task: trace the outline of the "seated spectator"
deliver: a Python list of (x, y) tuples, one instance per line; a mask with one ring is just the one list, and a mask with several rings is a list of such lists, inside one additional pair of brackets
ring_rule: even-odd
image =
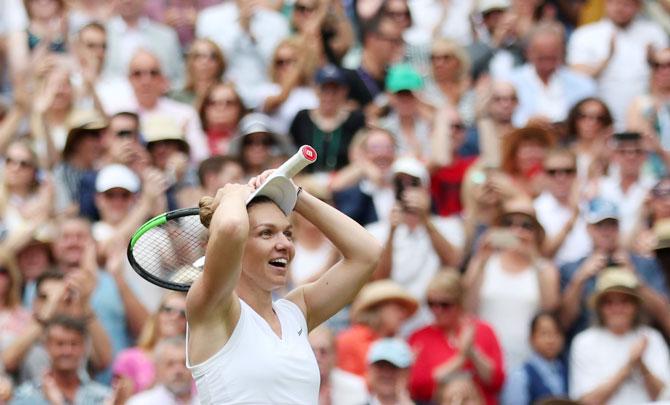
[(78, 277), (78, 286), (71, 285), (68, 289), (65, 278), (60, 272), (48, 271), (38, 277), (36, 281), (36, 293), (33, 304), (32, 317), (27, 325), (17, 337), (1, 352), (3, 368), (8, 372), (17, 375), (18, 383), (39, 383), (50, 362), (43, 340), (46, 324), (62, 314), (80, 318), (85, 315), (89, 320), (88, 327), (90, 332), (91, 344), (90, 354), (86, 359), (82, 358), (78, 365), (84, 370), (88, 362), (92, 371), (102, 370), (107, 367), (112, 359), (112, 350), (110, 340), (102, 325), (90, 308), (90, 296), (91, 280), (87, 277)]
[(172, 92), (169, 96), (177, 101), (190, 105), (197, 109), (203, 101), (206, 94), (211, 87), (221, 82), (226, 69), (226, 62), (220, 49), (216, 43), (210, 39), (204, 38), (199, 38), (192, 43), (186, 56), (186, 77), (184, 87), (178, 91)]
[(428, 305), (435, 319), (434, 323), (415, 332), (409, 337), (408, 341), (415, 355), (415, 360), (410, 372), (409, 388), (413, 399), (421, 403), (426, 403), (436, 396), (438, 385), (449, 379), (451, 375), (464, 371), (471, 373), (477, 390), (483, 394), (487, 404), (495, 404), (504, 379), (504, 368), (501, 348), (493, 329), (487, 324), (469, 316), (462, 309), (463, 288), (459, 273), (454, 269), (442, 269), (431, 280), (426, 294)]
[[(273, 130), (280, 134), (288, 134), (292, 122), (299, 111), (306, 109), (315, 109), (318, 105), (318, 100), (315, 91), (310, 85), (315, 71), (314, 60), (310, 60), (309, 56), (303, 46), (303, 41), (295, 37), (285, 39), (279, 43), (274, 53), (270, 67), (269, 75), (272, 82), (259, 91), (259, 109), (270, 117)], [(316, 38), (310, 38), (309, 43), (316, 43)]]
[(611, 138), (613, 119), (608, 107), (600, 98), (588, 97), (575, 104), (571, 109), (566, 120), (567, 137), (571, 147), (577, 155), (577, 175), (581, 181), (602, 175), (607, 168), (606, 164), (610, 161), (610, 149), (607, 144)]
[(238, 137), (238, 132), (240, 120), (244, 117), (246, 109), (236, 89), (236, 86), (232, 82), (216, 83), (208, 89), (204, 95), (198, 110), (202, 125), (202, 128), (206, 134), (208, 147), (210, 154), (217, 154), (224, 155), (229, 153), (229, 145), (232, 139)]
[(177, 292), (168, 292), (162, 297), (158, 310), (152, 314), (144, 325), (138, 339), (138, 346), (124, 350), (117, 355), (112, 366), (114, 375), (128, 378), (132, 382), (134, 394), (147, 390), (154, 385), (157, 369), (152, 356), (157, 347), (157, 343), (164, 339), (184, 336), (186, 331), (185, 312), (185, 296)]
[(399, 64), (389, 68), (386, 78), (386, 90), (389, 95), (390, 114), (380, 119), (380, 125), (396, 136), (397, 151), (400, 156), (412, 156), (424, 162), (428, 162), (431, 150), (432, 117), (420, 109), (420, 102), (416, 95), (424, 88), (423, 80), (418, 72), (408, 64)]
[(455, 372), (442, 381), (437, 389), (434, 401), (435, 405), (453, 405), (458, 403), (470, 405), (483, 405), (486, 403), (480, 391), (469, 373), (465, 372)]
[(367, 356), (367, 370), (370, 395), (369, 404), (392, 405), (413, 405), (407, 386), (408, 373), (413, 361), (411, 349), (403, 340), (395, 338), (387, 338), (379, 340), (372, 345)]
[(325, 326), (320, 326), (310, 332), (309, 337), (310, 345), (314, 351), (320, 372), (319, 401), (320, 404), (342, 405), (363, 405), (366, 401), (368, 394), (365, 380), (361, 377), (340, 369), (336, 367), (336, 353), (335, 338), (333, 332)]
[(337, 365), (340, 369), (364, 377), (366, 370), (366, 361), (371, 344), (380, 338), (393, 337), (397, 335), (403, 322), (415, 313), (418, 307), (418, 302), (399, 285), (391, 280), (373, 281), (364, 287), (353, 302), (350, 312), (352, 326), (340, 333), (337, 337)]
[(306, 167), (304, 171), (308, 173), (322, 173), (340, 169), (348, 164), (348, 148), (356, 132), (364, 126), (364, 118), (362, 113), (358, 110), (351, 111), (347, 106), (346, 102), (348, 87), (344, 73), (338, 68), (332, 65), (328, 65), (317, 72), (315, 80), (317, 87), (318, 107), (311, 110), (301, 110), (295, 117), (290, 127), (290, 136), (295, 145), (307, 144), (313, 146), (319, 156), (317, 162)]
[(513, 70), (509, 78), (516, 88), (519, 101), (519, 107), (516, 111), (514, 121), (517, 126), (525, 126), (530, 119), (541, 119), (549, 123), (562, 121), (566, 118), (569, 110), (576, 102), (586, 97), (595, 95), (596, 89), (595, 82), (588, 76), (563, 65), (565, 31), (559, 24), (543, 23), (530, 30), (526, 50), (528, 63)]
[(360, 131), (352, 141), (350, 145), (350, 163), (332, 175), (330, 182), (335, 207), (362, 225), (367, 225), (374, 222), (387, 220), (395, 201), (394, 190), (392, 182), (392, 165), (396, 158), (396, 146), (393, 134), (381, 128), (370, 127)]
[(521, 198), (517, 198), (504, 203), (502, 213), (487, 232), (482, 237), (478, 247), (467, 268), (464, 279), (465, 293), (465, 307), (493, 326), (503, 348), (506, 371), (515, 369), (529, 356), (530, 350), (527, 343), (529, 327), (533, 314), (540, 310), (555, 310), (559, 303), (559, 275), (552, 263), (541, 256), (540, 250), (544, 237), (544, 231), (538, 222), (531, 201)]
[(543, 254), (547, 257), (552, 259), (557, 266), (577, 260), (587, 254), (591, 249), (591, 242), (586, 229), (586, 224), (580, 214), (580, 191), (581, 184), (577, 177), (577, 162), (575, 154), (568, 149), (553, 149), (548, 152), (543, 164), (543, 169), (546, 176), (545, 189), (534, 201), (534, 206), (539, 221), (546, 233), (546, 238), (543, 248)]
[(110, 388), (90, 380), (85, 373), (80, 373), (80, 366), (85, 357), (88, 332), (85, 320), (64, 316), (57, 316), (47, 323), (44, 332), (44, 343), (50, 364), (38, 381), (27, 382), (18, 387), (11, 402), (12, 405), (41, 405), (67, 403), (80, 405), (96, 403), (103, 403), (111, 394)]
[(194, 185), (183, 187), (179, 190), (177, 197), (178, 207), (183, 208), (197, 206), (201, 197), (206, 196), (214, 196), (218, 190), (228, 183), (242, 183), (244, 174), (242, 166), (237, 159), (229, 156), (215, 155), (202, 161), (199, 165), (197, 173), (198, 177), (198, 185)]
[[(398, 158), (392, 166), (396, 201), (388, 221), (381, 221), (368, 225), (367, 229), (385, 246), (381, 258), (373, 278), (378, 279), (390, 278), (400, 284), (418, 300), (423, 301), (430, 280), (442, 266), (459, 266), (461, 259), (461, 251), (464, 241), (462, 226), (459, 220), (453, 217), (445, 218), (431, 215), (428, 172), (422, 163), (412, 158)], [(423, 318), (416, 318), (414, 328), (426, 325)]]
[(243, 118), (240, 122), (239, 127), (240, 134), (232, 140), (229, 146), (229, 155), (238, 159), (244, 171), (244, 178), (247, 179), (260, 174), (265, 170), (278, 166), (278, 162), (282, 157), (289, 156), (294, 152), (294, 148), (287, 136), (273, 132), (268, 117), (260, 113), (250, 113)]
[(577, 335), (572, 344), (570, 356), (570, 394), (571, 398), (587, 403), (630, 404), (647, 402), (656, 400), (664, 386), (670, 382), (670, 367), (668, 346), (657, 331), (641, 324), (642, 304), (644, 299), (639, 290), (640, 285), (633, 271), (621, 266), (602, 270), (598, 276), (594, 293), (590, 297), (593, 308), (597, 315), (598, 323)]
[(190, 372), (186, 366), (186, 339), (182, 336), (174, 336), (157, 341), (153, 356), (156, 372), (156, 385), (150, 389), (130, 397), (126, 403), (128, 405), (160, 404), (171, 405), (196, 405), (200, 403), (194, 389), (193, 379)]
[(501, 399), (501, 405), (529, 405), (548, 399), (567, 398), (568, 392), (568, 374), (566, 365), (561, 357), (564, 346), (564, 334), (557, 315), (549, 312), (540, 312), (532, 319), (530, 327), (530, 343), (534, 352), (519, 369), (513, 371), (507, 379)]

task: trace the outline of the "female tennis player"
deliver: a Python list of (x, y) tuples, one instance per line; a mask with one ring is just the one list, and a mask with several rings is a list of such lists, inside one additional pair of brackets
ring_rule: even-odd
[(229, 184), (219, 190), (211, 203), (201, 201), (201, 219), (206, 226), (209, 219), (205, 211), (213, 211), (209, 225), (210, 235), (206, 251), (203, 275), (192, 284), (187, 297), (187, 363), (196, 381), (200, 401), (205, 404), (318, 404), (319, 370), (307, 337), (310, 331), (350, 303), (374, 270), (381, 251), (379, 243), (363, 228), (348, 217), (305, 191), (299, 192), (295, 210), (321, 230), (341, 253), (342, 259), (315, 282), (296, 288), (283, 299), (272, 302), (272, 291), (286, 284), (288, 266), (294, 255), (291, 224), (282, 210), (271, 200), (265, 197), (246, 202), (251, 193), (273, 172), (268, 171), (250, 180), (247, 185)]

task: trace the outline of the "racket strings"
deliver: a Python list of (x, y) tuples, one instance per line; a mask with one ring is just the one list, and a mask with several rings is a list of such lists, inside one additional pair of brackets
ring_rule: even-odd
[(133, 249), (133, 255), (136, 261), (142, 269), (151, 275), (168, 282), (180, 285), (189, 285), (202, 273), (202, 268), (194, 265), (196, 261), (205, 255), (208, 231), (201, 223), (198, 215), (191, 215), (168, 221), (164, 224), (149, 230), (138, 239)]

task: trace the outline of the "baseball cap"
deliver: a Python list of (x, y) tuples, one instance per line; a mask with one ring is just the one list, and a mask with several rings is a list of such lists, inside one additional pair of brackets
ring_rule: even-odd
[(394, 93), (405, 90), (414, 91), (422, 89), (424, 85), (421, 75), (412, 67), (408, 64), (399, 64), (390, 68), (387, 74), (386, 81), (386, 88), (389, 92)]
[(619, 220), (619, 213), (617, 205), (611, 201), (605, 199), (601, 197), (596, 197), (588, 202), (585, 219), (588, 224), (596, 224), (607, 219)]
[(242, 137), (250, 134), (262, 132), (273, 133), (273, 132), (269, 117), (267, 115), (260, 113), (250, 113), (245, 116), (240, 120), (239, 127), (240, 131), (239, 133)]
[(418, 160), (412, 157), (402, 157), (397, 159), (396, 159), (392, 166), (392, 171), (394, 175), (401, 173), (409, 175), (420, 179), (423, 186), (429, 185), (429, 175), (427, 170), (424, 164)]
[(95, 183), (96, 192), (104, 192), (114, 188), (122, 188), (131, 192), (131, 193), (135, 193), (140, 190), (141, 182), (138, 176), (130, 169), (127, 166), (119, 164), (111, 164), (102, 168), (98, 173)]
[(479, 0), (478, 11), (483, 14), (495, 10), (503, 10), (507, 9), (511, 7), (509, 0)]
[(318, 70), (315, 76), (315, 80), (316, 84), (321, 85), (329, 83), (333, 83), (341, 85), (348, 85), (346, 78), (342, 70), (334, 65), (330, 64)]
[(383, 338), (385, 339), (380, 339), (373, 343), (368, 352), (368, 364), (373, 364), (382, 361), (386, 361), (399, 368), (407, 368), (412, 364), (413, 360), (412, 352), (408, 344), (403, 340), (396, 338)]

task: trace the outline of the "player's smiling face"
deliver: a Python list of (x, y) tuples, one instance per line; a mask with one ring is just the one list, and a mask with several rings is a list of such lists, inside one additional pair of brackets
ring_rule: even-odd
[(249, 278), (264, 290), (272, 290), (285, 286), (288, 274), (288, 266), (295, 253), (292, 225), (282, 211), (274, 203), (260, 203), (249, 208), (250, 233), (246, 245), (242, 261), (243, 277)]

